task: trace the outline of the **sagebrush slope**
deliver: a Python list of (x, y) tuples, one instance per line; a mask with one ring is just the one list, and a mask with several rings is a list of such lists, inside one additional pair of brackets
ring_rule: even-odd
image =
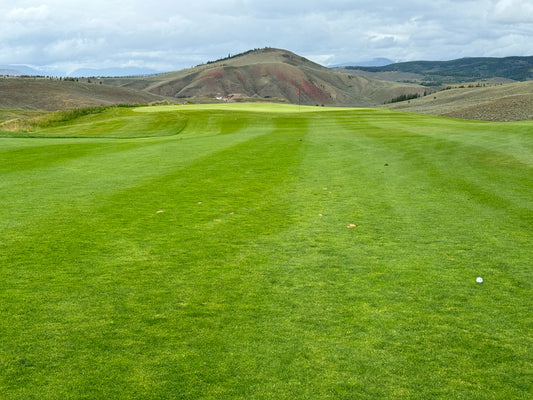
[(0, 80), (0, 109), (34, 109), (51, 111), (63, 109), (116, 104), (144, 104), (154, 101), (163, 100), (160, 96), (152, 93), (96, 83), (38, 78), (8, 78)]
[(418, 99), (387, 105), (387, 108), (468, 119), (495, 121), (510, 121), (529, 120), (533, 119), (533, 81), (485, 87), (456, 88), (435, 93)]

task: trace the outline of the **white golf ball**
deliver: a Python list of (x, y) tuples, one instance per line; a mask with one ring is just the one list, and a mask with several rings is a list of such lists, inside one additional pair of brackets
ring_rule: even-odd
[(481, 277), (477, 277), (476, 280), (477, 283), (482, 283), (483, 282), (483, 278)]

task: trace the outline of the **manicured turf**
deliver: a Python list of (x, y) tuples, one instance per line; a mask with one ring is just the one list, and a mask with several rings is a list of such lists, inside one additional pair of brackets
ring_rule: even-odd
[(533, 391), (532, 193), (533, 129), (532, 122), (501, 124), (463, 121), (379, 110), (236, 104), (232, 105), (110, 109), (28, 133), (5, 133), (0, 145), (0, 399), (528, 399)]

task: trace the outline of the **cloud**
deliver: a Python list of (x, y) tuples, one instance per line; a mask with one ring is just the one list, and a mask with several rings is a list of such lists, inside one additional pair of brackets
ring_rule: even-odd
[(78, 38), (67, 38), (54, 41), (44, 48), (44, 52), (53, 58), (61, 58), (68, 54), (70, 58), (84, 57), (85, 58), (89, 56), (95, 57), (106, 48), (106, 40), (103, 38), (86, 38), (80, 37)]
[(333, 64), (333, 63), (335, 59), (335, 55), (333, 54), (313, 54), (305, 57), (316, 63), (324, 65)]
[(49, 7), (44, 4), (36, 7), (18, 8), (11, 9), (6, 16), (9, 21), (27, 22), (34, 21), (43, 20), (47, 19), (50, 15)]
[(400, 41), (399, 37), (394, 35), (378, 34), (371, 34), (368, 38), (374, 48), (378, 49), (379, 48), (389, 48), (395, 46)]
[(495, 5), (491, 17), (492, 21), (507, 23), (505, 24), (527, 23), (531, 24), (533, 20), (533, 3), (528, 1), (514, 0), (498, 0)]
[(18, 3), (0, 3), (0, 64), (60, 65), (105, 66), (136, 65), (165, 70), (182, 68), (254, 48), (268, 46), (288, 49), (324, 64), (361, 61), (382, 57), (398, 60), (421, 59), (448, 59), (466, 56), (504, 55), (532, 55), (533, 5), (530, 0), (435, 0), (431, 2), (418, 0), (384, 0), (377, 2), (358, 0), (291, 0), (271, 0), (267, 2), (252, 0), (157, 0), (153, 2), (130, 0), (127, 5), (116, 0), (94, 0), (87, 2), (72, 0), (24, 0)]

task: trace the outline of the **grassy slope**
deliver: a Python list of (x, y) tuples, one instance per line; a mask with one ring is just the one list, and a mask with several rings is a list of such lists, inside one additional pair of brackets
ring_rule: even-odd
[[(44, 131), (43, 138), (1, 138), (0, 207), (0, 397), (11, 399), (76, 398), (222, 398), (267, 399), (411, 398), (525, 399), (530, 396), (533, 346), (531, 251), (533, 142), (530, 123), (498, 124), (467, 122), (380, 110), (339, 110), (270, 105), (188, 106), (120, 111), (130, 118), (128, 130), (117, 130), (109, 114), (90, 116), (70, 125)], [(137, 130), (157, 131), (158, 136), (135, 138)], [(91, 138), (77, 138), (92, 128)], [(483, 276), (485, 283), (476, 285), (475, 276)]]
[(79, 107), (118, 104), (146, 104), (153, 101), (162, 100), (162, 98), (153, 94), (124, 88), (94, 83), (90, 83), (31, 78), (9, 78), (0, 80), (0, 109), (24, 109), (55, 110)]
[(461, 118), (482, 120), (507, 121), (533, 120), (533, 81), (529, 81), (488, 87), (460, 88), (439, 92), (414, 100), (385, 105), (388, 108)]
[(35, 110), (13, 109), (0, 109), (0, 132), (4, 128), (4, 124), (8, 124), (17, 120), (31, 120), (48, 113), (42, 110)]

